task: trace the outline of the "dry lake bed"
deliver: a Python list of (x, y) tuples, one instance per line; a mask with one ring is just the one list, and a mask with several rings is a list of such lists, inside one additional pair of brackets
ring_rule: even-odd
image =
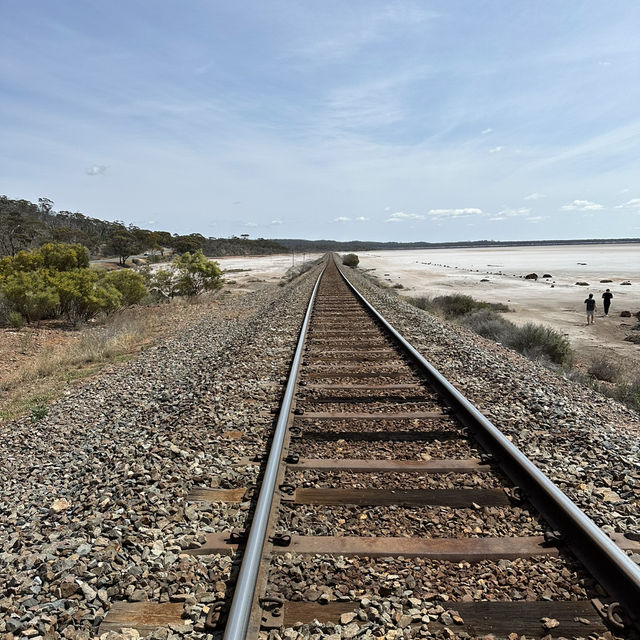
[[(577, 353), (578, 361), (584, 363), (601, 353), (610, 355), (632, 371), (640, 366), (640, 346), (624, 340), (637, 324), (636, 317), (622, 318), (619, 313), (626, 309), (633, 314), (640, 311), (640, 244), (595, 244), (525, 247), (469, 248), (359, 252), (360, 268), (376, 276), (387, 285), (403, 285), (398, 294), (413, 296), (432, 296), (456, 293), (468, 294), (479, 300), (506, 303), (513, 311), (506, 316), (515, 323), (538, 322), (554, 328), (568, 337)], [(277, 281), (292, 264), (292, 255), (233, 257), (216, 259), (227, 272), (226, 277), (237, 281), (239, 288), (256, 280)], [(598, 304), (595, 325), (586, 326), (584, 299), (592, 292)], [(609, 317), (603, 317), (601, 294), (609, 287), (614, 295)], [(525, 280), (524, 275), (537, 272), (539, 280)], [(306, 254), (306, 259), (315, 259), (322, 254)], [(303, 254), (295, 254), (296, 265), (303, 259)], [(589, 286), (577, 284), (585, 281)]]
[[(583, 361), (605, 352), (631, 369), (640, 365), (640, 346), (623, 340), (637, 323), (636, 317), (622, 318), (620, 312), (626, 309), (633, 314), (640, 311), (640, 244), (598, 244), (555, 246), (445, 249), (402, 251), (380, 251), (359, 253), (361, 269), (369, 271), (388, 284), (403, 284), (400, 294), (414, 296), (433, 296), (457, 293), (466, 294), (483, 301), (506, 303), (513, 311), (506, 316), (515, 323), (538, 322), (554, 328), (568, 337), (577, 353), (579, 361)], [(584, 300), (592, 292), (597, 301), (595, 324), (587, 327)], [(607, 287), (614, 295), (609, 317), (604, 317), (601, 296)], [(539, 275), (538, 281), (524, 279), (530, 272)], [(585, 281), (589, 286), (575, 284)]]

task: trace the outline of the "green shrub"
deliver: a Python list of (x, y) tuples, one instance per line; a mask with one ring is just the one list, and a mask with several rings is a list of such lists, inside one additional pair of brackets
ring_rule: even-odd
[(40, 247), (39, 252), (43, 259), (44, 267), (58, 271), (69, 271), (75, 269), (89, 267), (89, 257), (88, 250), (82, 244), (50, 243), (46, 243)]
[(88, 269), (78, 269), (73, 271), (61, 272), (56, 275), (55, 284), (60, 300), (61, 313), (74, 325), (81, 321), (86, 321), (103, 311), (108, 313), (121, 306), (122, 295), (112, 284), (99, 282), (99, 276), (95, 271)]
[(147, 290), (145, 286), (143, 276), (133, 271), (124, 269), (122, 270), (107, 272), (100, 278), (100, 282), (104, 285), (111, 285), (121, 293), (121, 306), (130, 306), (139, 302), (147, 295)]
[(411, 304), (421, 309), (441, 314), (448, 318), (456, 318), (464, 325), (483, 337), (491, 339), (517, 351), (532, 359), (544, 358), (554, 363), (561, 364), (568, 362), (571, 357), (571, 349), (568, 340), (558, 332), (542, 325), (529, 324), (519, 327), (495, 312), (509, 309), (505, 305), (498, 303), (487, 303), (478, 301), (467, 295), (456, 294), (449, 296), (408, 298)]
[(37, 422), (45, 417), (48, 413), (48, 408), (43, 404), (39, 404), (32, 407), (31, 410), (31, 419), (33, 423)]
[(461, 317), (478, 310), (486, 309), (503, 312), (509, 311), (509, 307), (501, 303), (490, 303), (476, 300), (470, 296), (461, 294), (452, 294), (454, 295), (438, 296), (433, 298), (426, 296), (406, 298), (412, 305), (422, 309), (428, 311), (441, 315), (448, 319)]
[(178, 272), (177, 279), (177, 286), (179, 294), (194, 297), (206, 290), (212, 290), (221, 288), (223, 284), (222, 273), (217, 262), (209, 261), (200, 249), (192, 254), (187, 252), (175, 258), (173, 263)]
[(344, 265), (349, 267), (356, 268), (359, 263), (359, 259), (357, 255), (352, 253), (348, 253), (350, 254), (346, 254), (342, 257), (342, 261)]
[(459, 294), (434, 297), (432, 303), (446, 318), (454, 318), (459, 317), (471, 312), (477, 308), (481, 308), (481, 304), (474, 300), (471, 296)]
[(59, 296), (55, 286), (52, 282), (52, 278), (48, 272), (42, 270), (34, 271), (16, 272), (6, 278), (2, 284), (2, 290), (6, 299), (12, 310), (17, 312), (26, 318), (28, 322), (36, 321), (55, 316), (60, 302)]
[(462, 319), (462, 323), (476, 333), (486, 338), (503, 343), (509, 340), (509, 336), (518, 329), (514, 324), (493, 311), (488, 309), (481, 309), (468, 314)]
[(561, 364), (568, 361), (571, 356), (571, 349), (569, 341), (560, 333), (550, 328), (540, 325), (530, 323), (518, 328), (513, 334), (509, 335), (508, 340), (504, 344), (533, 359), (544, 358), (554, 363)]
[(22, 314), (16, 311), (10, 311), (7, 316), (7, 324), (11, 327), (15, 329), (20, 329), (24, 327), (25, 323), (24, 316), (23, 318)]

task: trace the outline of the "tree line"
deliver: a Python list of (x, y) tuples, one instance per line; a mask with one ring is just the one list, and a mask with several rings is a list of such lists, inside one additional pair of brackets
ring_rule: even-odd
[(0, 256), (15, 256), (19, 251), (35, 249), (49, 242), (84, 245), (92, 257), (116, 256), (122, 265), (132, 255), (147, 253), (162, 257), (167, 249), (176, 254), (202, 252), (209, 256), (270, 254), (287, 252), (286, 248), (274, 241), (261, 238), (250, 240), (246, 234), (229, 238), (205, 237), (198, 233), (183, 235), (145, 229), (120, 221), (110, 222), (86, 216), (79, 212), (53, 211), (53, 202), (47, 198), (39, 198), (37, 204), (24, 200), (14, 200), (0, 194)]

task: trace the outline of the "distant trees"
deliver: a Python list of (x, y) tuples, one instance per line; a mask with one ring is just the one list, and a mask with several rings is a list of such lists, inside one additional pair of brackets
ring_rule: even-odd
[(106, 251), (115, 254), (119, 259), (120, 265), (125, 265), (127, 258), (141, 250), (141, 245), (140, 240), (133, 231), (124, 226), (124, 224), (116, 222), (112, 226), (107, 236)]
[(195, 253), (201, 250), (206, 239), (200, 234), (194, 233), (196, 234), (182, 235), (174, 235), (171, 240), (170, 245), (176, 254)]
[(54, 212), (53, 203), (49, 198), (40, 198), (37, 205), (25, 200), (13, 200), (0, 195), (0, 256), (13, 256), (20, 251), (35, 249), (48, 242), (68, 244), (83, 244), (93, 256), (117, 256), (119, 263), (124, 266), (128, 258), (139, 253), (149, 252), (164, 255), (167, 248), (177, 255), (188, 253), (194, 254), (201, 249), (205, 255), (212, 256), (287, 253), (286, 249), (278, 242), (261, 238), (252, 241), (247, 234), (231, 238), (207, 238), (198, 233), (182, 235), (161, 231), (153, 231), (125, 224), (121, 221), (111, 222), (89, 217), (77, 212), (62, 211)]

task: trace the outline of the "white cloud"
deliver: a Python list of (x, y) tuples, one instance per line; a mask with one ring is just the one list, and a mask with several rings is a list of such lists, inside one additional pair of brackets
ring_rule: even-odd
[(504, 146), (496, 146), (496, 147), (489, 149), (489, 153), (496, 153), (502, 151), (504, 148)]
[(492, 132), (494, 130), (491, 128), (486, 128), (480, 133), (483, 135), (485, 135)]
[(334, 218), (333, 222), (337, 222), (339, 223), (343, 222), (347, 222), (351, 220), (349, 217), (341, 216)]
[(574, 200), (573, 202), (562, 206), (561, 209), (567, 211), (592, 211), (604, 209), (603, 205), (586, 200)]
[(505, 219), (505, 217), (503, 216), (493, 216), (488, 218), (489, 221), (500, 221)]
[(428, 215), (438, 218), (453, 218), (468, 215), (482, 215), (483, 211), (478, 208), (461, 208), (457, 209), (433, 209), (429, 210)]
[(101, 165), (93, 165), (85, 170), (86, 174), (91, 176), (104, 175), (107, 169), (107, 166)]
[(283, 221), (279, 219), (273, 219), (275, 220), (271, 220), (270, 225), (274, 226), (277, 225), (282, 225), (283, 223)]
[(531, 216), (524, 219), (528, 222), (533, 223), (537, 223), (545, 219), (545, 216)]
[(355, 220), (356, 221), (360, 222), (369, 221), (369, 218), (364, 216), (358, 216), (360, 217), (356, 217)]
[(520, 208), (506, 208), (498, 212), (498, 214), (507, 217), (527, 216), (531, 212), (531, 208), (522, 207)]
[(390, 222), (400, 222), (408, 220), (424, 220), (425, 216), (421, 214), (417, 214), (409, 213), (409, 214), (402, 212), (395, 212), (385, 221)]
[(615, 206), (616, 209), (640, 209), (640, 198), (632, 198), (625, 203)]
[(245, 222), (243, 226), (245, 227), (252, 228), (258, 227), (258, 224), (255, 222), (248, 221), (250, 222)]
[(524, 197), (524, 200), (537, 200), (546, 197), (544, 194), (542, 194), (534, 192)]

